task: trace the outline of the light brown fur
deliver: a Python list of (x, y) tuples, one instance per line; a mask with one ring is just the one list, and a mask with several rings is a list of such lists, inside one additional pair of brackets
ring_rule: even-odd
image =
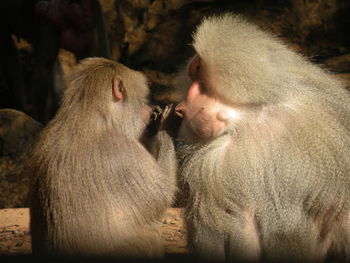
[[(152, 157), (138, 140), (145, 131), (148, 118), (141, 118), (141, 112), (147, 105), (148, 87), (144, 75), (112, 61), (101, 58), (89, 58), (82, 61), (77, 67), (74, 73), (67, 78), (63, 103), (55, 117), (47, 126), (38, 140), (25, 170), (31, 181), (31, 227), (33, 254), (38, 255), (89, 256), (158, 258), (164, 255), (163, 243), (158, 232), (159, 223), (165, 209), (170, 206), (176, 189), (175, 174), (175, 153), (171, 139), (164, 130), (160, 130), (155, 137), (159, 143), (158, 160)], [(113, 84), (115, 80), (121, 81), (125, 93), (122, 100), (117, 100), (113, 94)]]

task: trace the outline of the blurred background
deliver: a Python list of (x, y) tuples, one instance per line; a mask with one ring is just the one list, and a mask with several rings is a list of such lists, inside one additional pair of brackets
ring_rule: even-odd
[(282, 38), (293, 48), (317, 63), (323, 63), (331, 70), (337, 73), (349, 73), (350, 55), (350, 0), (209, 0), (205, 1), (185, 0), (57, 0), (48, 1), (28, 0), (1, 0), (0, 5), (0, 56), (0, 108), (13, 108), (23, 111), (40, 122), (45, 123), (51, 118), (57, 108), (62, 91), (62, 77), (71, 70), (72, 66), (82, 58), (90, 56), (103, 56), (125, 64), (131, 68), (144, 71), (151, 81), (152, 100), (168, 102), (177, 99), (171, 94), (173, 76), (192, 54), (191, 44), (191, 33), (203, 16), (215, 13), (230, 12), (242, 13), (261, 26), (275, 33)]

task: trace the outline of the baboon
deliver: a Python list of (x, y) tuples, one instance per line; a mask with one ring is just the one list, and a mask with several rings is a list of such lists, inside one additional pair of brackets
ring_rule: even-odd
[(30, 226), (32, 237), (32, 246), (34, 255), (51, 255), (87, 257), (154, 258), (162, 257), (164, 253), (163, 243), (157, 229), (164, 211), (171, 204), (176, 188), (176, 157), (172, 140), (165, 130), (165, 114), (157, 132), (152, 138), (159, 146), (155, 159), (140, 142), (140, 138), (145, 136), (146, 125), (150, 117), (151, 109), (148, 105), (147, 98), (149, 91), (145, 76), (122, 65), (103, 58), (87, 58), (78, 64), (74, 72), (66, 78), (66, 84), (63, 101), (57, 113), (44, 129), (35, 145), (30, 159), (25, 169), (31, 180)]
[(188, 65), (188, 72), (191, 82), (185, 98), (176, 108), (176, 114), (183, 118), (179, 133), (178, 151), (179, 161), (179, 173), (188, 192), (186, 219), (189, 231), (189, 242), (195, 254), (204, 259), (254, 261), (322, 261), (333, 257), (342, 261), (350, 261), (349, 203), (350, 199), (350, 97), (343, 84), (328, 72), (291, 50), (273, 35), (259, 28), (240, 15), (228, 13), (205, 18), (197, 28), (194, 37), (193, 44), (196, 54)]

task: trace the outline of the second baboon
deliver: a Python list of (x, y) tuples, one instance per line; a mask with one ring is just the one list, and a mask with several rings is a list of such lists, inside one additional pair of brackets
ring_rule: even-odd
[(194, 47), (197, 53), (188, 66), (188, 72), (191, 82), (184, 100), (176, 108), (177, 114), (183, 118), (179, 136), (179, 170), (189, 194), (186, 216), (189, 232), (189, 240), (194, 252), (204, 259), (252, 261), (322, 261), (333, 257), (347, 263), (350, 259), (350, 98), (344, 84), (329, 73), (294, 52), (275, 37), (237, 15), (226, 14), (207, 18), (199, 25), (194, 36)]
[(63, 256), (148, 258), (161, 257), (164, 253), (163, 243), (158, 232), (158, 227), (164, 211), (171, 205), (176, 188), (175, 175), (175, 154), (172, 141), (161, 122), (160, 129), (154, 138), (159, 144), (156, 161), (140, 142), (150, 117), (151, 109), (148, 105), (147, 98), (149, 91), (146, 79), (142, 73), (134, 71), (122, 65), (103, 58), (89, 58), (82, 61), (67, 79), (63, 102), (56, 115), (43, 131), (34, 148), (32, 155), (24, 171), (30, 176), (31, 184), (30, 224), (32, 237), (32, 246), (34, 255), (59, 255)]

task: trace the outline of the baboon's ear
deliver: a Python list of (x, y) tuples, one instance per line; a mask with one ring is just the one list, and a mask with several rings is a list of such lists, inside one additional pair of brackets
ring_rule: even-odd
[(125, 98), (125, 90), (123, 82), (119, 77), (115, 78), (112, 85), (113, 95), (114, 97), (117, 101), (122, 100)]

